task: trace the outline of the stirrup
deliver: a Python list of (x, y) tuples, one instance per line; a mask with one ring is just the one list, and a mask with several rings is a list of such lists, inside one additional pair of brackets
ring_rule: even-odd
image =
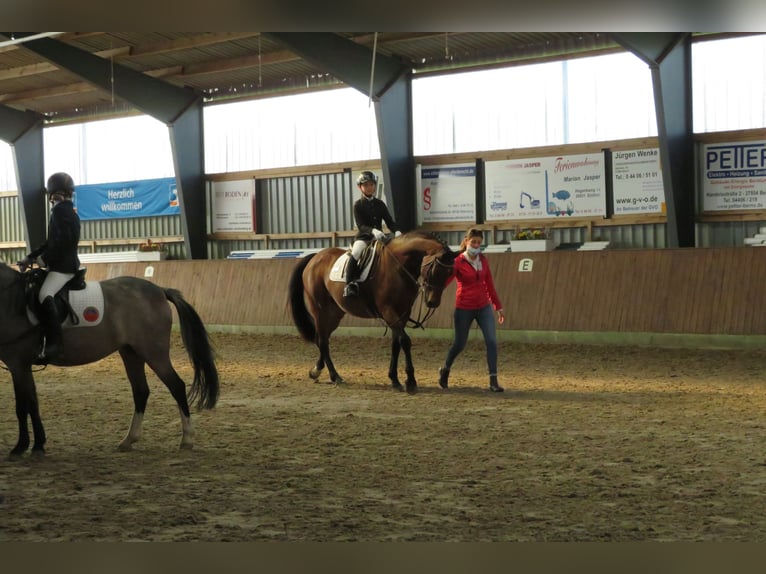
[(47, 340), (45, 340), (38, 354), (33, 361), (34, 364), (39, 365), (46, 365), (58, 358), (61, 353), (61, 342), (55, 342), (51, 345), (49, 345)]
[(33, 364), (38, 365), (46, 365), (51, 362), (52, 358), (47, 355), (44, 348), (43, 348), (33, 360)]

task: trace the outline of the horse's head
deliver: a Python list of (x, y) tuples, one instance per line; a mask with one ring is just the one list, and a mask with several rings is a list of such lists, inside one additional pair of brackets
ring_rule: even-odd
[(413, 230), (391, 241), (387, 247), (400, 262), (412, 280), (418, 283), (423, 293), (423, 300), (428, 308), (434, 309), (440, 305), (443, 291), (454, 269), (454, 262), (456, 255), (445, 242), (436, 235), (426, 230)]
[(442, 251), (425, 256), (421, 268), (421, 279), (424, 291), (424, 299), (428, 308), (437, 308), (440, 304), (443, 291), (454, 269), (454, 263), (456, 255), (448, 246), (444, 245)]

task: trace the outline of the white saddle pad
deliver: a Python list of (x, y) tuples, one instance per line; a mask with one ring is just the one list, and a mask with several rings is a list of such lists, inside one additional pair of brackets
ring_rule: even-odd
[[(69, 315), (63, 324), (63, 328), (86, 327), (90, 327), (98, 325), (102, 320), (104, 312), (104, 298), (100, 282), (96, 281), (86, 281), (86, 288), (81, 290), (69, 291), (69, 302), (78, 320), (78, 324), (73, 324)], [(32, 324), (38, 324), (38, 320), (28, 308), (27, 313), (29, 319)]]
[[(330, 271), (329, 278), (332, 281), (341, 282), (345, 282), (345, 272), (346, 266), (350, 253), (347, 251), (338, 258)], [(363, 267), (359, 276), (358, 282), (364, 282), (368, 276), (374, 260), (377, 255), (374, 250), (371, 258), (370, 257), (366, 265)]]

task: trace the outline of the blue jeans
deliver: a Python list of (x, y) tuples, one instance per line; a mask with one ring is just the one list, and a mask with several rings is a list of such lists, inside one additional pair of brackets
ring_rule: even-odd
[(475, 319), (482, 332), (486, 347), (488, 372), (490, 376), (497, 374), (497, 343), (494, 312), (492, 305), (489, 304), (479, 310), (455, 309), (454, 314), (454, 339), (446, 357), (445, 368), (450, 369), (455, 359), (465, 348), (468, 338), (471, 325)]

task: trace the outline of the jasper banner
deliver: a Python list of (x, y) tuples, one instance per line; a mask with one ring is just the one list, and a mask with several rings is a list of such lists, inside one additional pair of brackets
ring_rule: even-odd
[(74, 205), (81, 220), (129, 218), (180, 214), (180, 210), (175, 177), (145, 180), (83, 185), (75, 186)]

